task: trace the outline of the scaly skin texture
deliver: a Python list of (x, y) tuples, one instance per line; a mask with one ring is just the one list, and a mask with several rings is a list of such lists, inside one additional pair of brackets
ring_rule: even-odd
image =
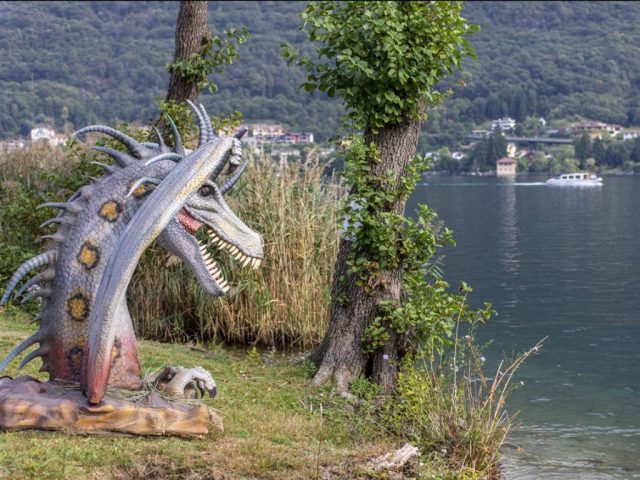
[[(231, 170), (238, 166), (240, 153), (239, 140), (215, 136), (202, 106), (198, 109), (193, 105), (201, 130), (198, 147), (188, 155), (184, 151), (179, 134), (174, 128), (176, 144), (172, 152), (160, 138), (157, 144), (141, 144), (121, 133), (103, 126), (87, 127), (76, 134), (94, 131), (106, 133), (123, 142), (130, 153), (98, 148), (115, 159), (116, 164), (105, 167), (106, 175), (92, 184), (83, 187), (65, 203), (43, 205), (60, 209), (60, 214), (48, 222), (61, 225), (53, 236), (54, 245), (50, 250), (24, 263), (11, 278), (0, 303), (4, 304), (27, 271), (39, 268), (43, 271), (21, 287), (40, 288), (29, 295), (43, 297), (39, 331), (16, 347), (0, 365), (0, 372), (16, 356), (34, 343), (40, 346), (24, 358), (21, 366), (36, 357), (42, 357), (44, 370), (54, 379), (81, 382), (91, 403), (99, 403), (107, 385), (137, 390), (142, 384), (135, 337), (125, 298), (126, 290), (138, 260), (148, 245), (157, 238), (162, 246), (182, 259), (191, 270), (204, 290), (211, 295), (221, 295), (230, 289), (219, 268), (194, 235), (200, 228), (207, 228), (214, 247), (225, 250), (246, 265), (257, 268), (263, 255), (263, 239), (236, 217), (226, 204), (222, 195), (233, 186), (246, 166), (246, 162), (220, 187), (214, 181), (229, 161)], [(193, 382), (204, 381), (194, 373)]]
[[(137, 193), (127, 198), (129, 190), (134, 182), (153, 168), (155, 176), (161, 176), (159, 165), (146, 167), (140, 162), (124, 169), (118, 170), (82, 191), (82, 196), (71, 203), (82, 211), (76, 214), (66, 213), (62, 218), (73, 224), (59, 231), (64, 237), (64, 241), (58, 244), (59, 256), (55, 266), (55, 276), (51, 283), (52, 296), (43, 299), (41, 330), (44, 336), (40, 344), (49, 350), (43, 355), (43, 370), (48, 372), (51, 378), (79, 382), (91, 309), (95, 305), (96, 293), (106, 265), (106, 260), (113, 255), (118, 239), (132, 215), (138, 208), (150, 190), (146, 185), (141, 185)], [(109, 383), (114, 386), (133, 389), (141, 386), (140, 374), (135, 335), (126, 305), (120, 305), (117, 318), (119, 334), (115, 342)]]

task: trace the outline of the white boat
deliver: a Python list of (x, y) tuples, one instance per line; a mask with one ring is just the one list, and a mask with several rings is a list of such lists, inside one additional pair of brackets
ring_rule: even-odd
[(545, 182), (546, 185), (555, 186), (602, 186), (602, 178), (590, 173), (571, 173), (569, 174), (562, 174), (550, 179)]

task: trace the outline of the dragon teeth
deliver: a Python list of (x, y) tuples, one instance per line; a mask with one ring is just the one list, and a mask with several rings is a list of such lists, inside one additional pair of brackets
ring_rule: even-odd
[(251, 258), (247, 257), (245, 257), (243, 263), (242, 262), (243, 267), (245, 267), (252, 261)]

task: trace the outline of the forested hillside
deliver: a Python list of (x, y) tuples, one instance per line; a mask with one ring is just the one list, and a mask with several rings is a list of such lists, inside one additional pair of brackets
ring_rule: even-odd
[[(507, 114), (519, 120), (531, 114), (554, 118), (576, 115), (623, 124), (640, 124), (640, 3), (628, 2), (468, 2), (465, 12), (469, 20), (480, 25), (482, 30), (470, 39), (479, 58), (466, 62), (467, 71), (450, 84), (456, 93), (446, 101), (446, 108), (434, 113), (428, 128), (433, 132), (458, 133), (475, 123)], [(148, 120), (155, 116), (169, 78), (164, 66), (172, 60), (174, 27), (178, 2), (0, 2), (0, 137), (25, 135), (34, 124), (52, 123), (60, 129), (66, 121), (77, 127), (94, 122)], [(322, 139), (334, 134), (342, 110), (338, 103), (321, 95), (310, 96), (298, 88), (304, 76), (300, 70), (287, 67), (279, 54), (283, 41), (307, 50), (297, 14), (303, 7), (304, 2), (210, 2), (210, 22), (215, 33), (227, 28), (245, 26), (251, 35), (247, 43), (240, 47), (241, 58), (217, 80), (221, 90), (216, 95), (202, 97), (211, 114), (239, 110), (250, 120), (273, 120), (289, 124), (292, 128), (314, 131)]]

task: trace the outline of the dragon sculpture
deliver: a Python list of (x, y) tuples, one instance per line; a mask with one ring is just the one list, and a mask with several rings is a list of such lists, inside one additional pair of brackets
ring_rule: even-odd
[[(76, 132), (73, 137), (90, 132), (104, 133), (120, 141), (127, 149), (127, 153), (106, 147), (93, 146), (93, 149), (113, 157), (114, 165), (101, 164), (106, 173), (91, 184), (83, 186), (64, 203), (46, 203), (37, 208), (59, 208), (58, 215), (43, 223), (42, 227), (52, 224), (60, 226), (55, 234), (44, 236), (52, 241), (51, 248), (23, 263), (10, 279), (0, 303), (4, 305), (23, 277), (32, 270), (41, 271), (21, 286), (15, 296), (27, 293), (23, 301), (41, 296), (41, 312), (33, 321), (39, 323), (39, 330), (15, 347), (0, 365), (0, 372), (16, 357), (35, 343), (38, 347), (23, 358), (20, 368), (37, 357), (42, 357), (42, 371), (47, 371), (51, 380), (64, 380), (79, 383), (90, 404), (100, 404), (108, 385), (135, 391), (143, 386), (135, 336), (125, 297), (126, 290), (139, 259), (150, 243), (157, 239), (161, 246), (184, 261), (206, 293), (216, 296), (224, 295), (230, 288), (219, 266), (211, 257), (209, 247), (225, 251), (246, 266), (258, 268), (263, 257), (263, 239), (234, 214), (223, 198), (238, 180), (247, 166), (247, 161), (241, 162), (241, 132), (234, 137), (217, 136), (202, 105), (198, 108), (190, 103), (197, 117), (200, 131), (198, 146), (192, 151), (186, 150), (174, 122), (167, 116), (174, 138), (174, 148), (169, 148), (156, 128), (157, 142), (140, 142), (115, 129), (100, 125), (89, 126)], [(182, 395), (188, 390), (215, 395), (215, 383), (208, 372), (201, 368), (169, 367), (155, 381), (173, 395)], [(209, 236), (208, 246), (200, 243), (195, 233), (204, 228)], [(215, 181), (229, 163), (227, 180), (220, 185)]]

